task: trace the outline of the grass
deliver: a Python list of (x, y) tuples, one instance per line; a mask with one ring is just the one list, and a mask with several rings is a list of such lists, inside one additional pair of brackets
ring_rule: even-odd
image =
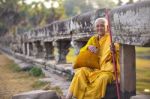
[(148, 66), (150, 63), (150, 62), (149, 60), (149, 64), (144, 64), (148, 62), (146, 61), (148, 60), (136, 59), (140, 61), (140, 62), (137, 61), (136, 74), (137, 79), (136, 77), (137, 83), (137, 91), (141, 93), (143, 93), (150, 94), (150, 93), (149, 91), (148, 93), (143, 91), (146, 89), (150, 90), (150, 71), (149, 73), (150, 69), (150, 66)]
[(136, 52), (139, 53), (149, 53), (150, 55), (149, 51), (150, 53), (150, 48), (148, 47), (136, 47)]
[(29, 74), (35, 77), (40, 77), (44, 76), (44, 75), (41, 68), (35, 67), (31, 68), (31, 70), (29, 72)]
[(136, 56), (139, 58), (143, 58), (150, 57), (150, 48), (148, 47), (136, 47)]
[[(26, 71), (30, 74), (28, 75), (31, 75), (35, 77), (43, 77), (44, 75), (41, 68), (39, 68), (35, 66), (33, 67), (28, 71)], [(7, 66), (14, 72), (21, 72), (22, 71), (23, 72), (18, 65), (19, 64), (17, 64), (12, 61), (12, 63)]]
[(46, 91), (46, 85), (47, 87), (48, 85), (47, 90), (55, 90), (56, 92), (61, 94), (62, 92), (60, 88), (58, 87), (52, 87), (50, 83), (51, 82), (41, 82), (40, 83), (39, 78), (41, 78), (41, 76), (37, 77), (31, 76), (29, 73), (29, 71), (21, 71), (18, 65), (14, 63), (15, 62), (9, 59), (4, 55), (2, 55), (4, 54), (0, 55), (0, 74), (1, 72), (0, 79), (1, 79), (0, 84), (0, 93), (1, 91), (0, 99), (11, 99), (12, 97), (12, 95), (17, 94), (23, 92), (25, 92), (37, 89), (37, 90), (41, 89), (45, 89)]
[(75, 50), (74, 48), (69, 48), (69, 51), (66, 57), (67, 64), (68, 63), (74, 63), (75, 59), (76, 59)]
[(48, 82), (36, 81), (32, 84), (32, 88), (37, 89), (41, 89), (45, 86), (49, 84)]
[[(136, 61), (136, 84), (137, 92), (146, 94), (150, 94), (150, 64), (149, 66), (150, 62), (150, 59), (148, 58), (143, 58), (146, 56), (150, 57), (150, 48), (138, 47), (136, 47), (136, 52), (137, 56)], [(142, 58), (138, 56), (140, 56), (145, 56)]]
[(12, 62), (13, 63), (8, 65), (8, 66), (12, 71), (16, 72), (20, 72), (22, 70), (20, 68), (16, 63)]

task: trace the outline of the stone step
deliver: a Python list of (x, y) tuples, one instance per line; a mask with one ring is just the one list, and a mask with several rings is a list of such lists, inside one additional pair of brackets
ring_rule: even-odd
[(35, 90), (33, 91), (25, 92), (17, 94), (12, 97), (12, 99), (60, 99), (60, 95), (59, 97), (56, 92), (51, 90), (46, 91), (42, 90)]

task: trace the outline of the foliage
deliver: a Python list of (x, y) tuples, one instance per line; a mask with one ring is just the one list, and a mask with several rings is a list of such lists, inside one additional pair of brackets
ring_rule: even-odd
[(0, 35), (2, 35), (10, 30), (8, 29), (13, 27), (11, 26), (18, 24), (19, 20), (20, 22), (20, 18), (17, 8), (17, 1), (19, 0), (10, 0), (12, 1), (8, 0), (0, 0), (0, 31), (2, 34)]
[[(52, 22), (56, 20), (63, 19), (65, 17), (65, 13), (64, 9), (62, 5), (62, 0), (54, 0), (52, 1), (58, 2), (59, 6), (58, 8), (54, 8), (53, 5), (54, 4), (53, 2), (51, 3), (52, 7), (51, 8), (47, 8), (44, 6), (44, 2), (34, 2), (31, 4), (29, 4), (25, 3), (25, 0), (0, 0), (0, 32), (2, 36), (8, 32), (16, 32), (17, 30), (15, 30), (17, 26), (18, 31), (19, 30), (18, 32), (22, 33), (26, 31), (31, 29), (32, 28), (43, 26)], [(46, 1), (48, 0), (44, 0)]]
[(44, 75), (41, 68), (35, 67), (33, 67), (29, 72), (29, 74), (36, 77), (43, 76)]
[[(96, 6), (97, 8), (108, 7), (113, 7), (116, 5), (110, 0), (100, 0), (102, 1), (96, 0), (55, 0), (51, 0), (51, 2), (49, 5), (52, 7), (48, 8), (43, 4), (46, 2), (50, 1), (50, 0), (46, 0), (42, 2), (33, 2), (30, 4), (28, 4), (24, 1), (26, 0), (0, 0), (0, 35), (3, 35), (9, 32), (9, 33), (13, 33), (17, 31), (17, 32), (22, 33), (32, 28), (46, 26), (44, 25), (49, 24), (56, 20), (58, 20), (66, 18), (69, 16), (73, 16), (77, 14), (93, 10)], [(58, 7), (54, 7), (54, 4), (57, 2), (59, 6)]]
[(99, 8), (112, 8), (116, 6), (114, 2), (111, 0), (64, 0), (64, 6), (66, 13), (67, 16), (73, 16), (77, 14), (83, 13), (89, 11)]

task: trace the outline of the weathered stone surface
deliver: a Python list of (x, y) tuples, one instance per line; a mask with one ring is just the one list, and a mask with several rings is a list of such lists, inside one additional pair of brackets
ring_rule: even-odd
[(150, 99), (150, 95), (135, 95), (137, 96), (133, 96), (129, 99)]
[(120, 87), (121, 91), (121, 95), (122, 99), (128, 99), (132, 96), (136, 95), (136, 67), (135, 52), (135, 46), (128, 45), (122, 44), (120, 44), (120, 75), (121, 73), (120, 77), (121, 89)]
[(26, 71), (26, 70), (30, 70), (33, 66), (33, 65), (25, 63), (18, 63), (21, 70)]
[(60, 96), (57, 95), (56, 92), (49, 90), (50, 91), (38, 90), (33, 90), (35, 91), (26, 92), (14, 95), (12, 98), (13, 99), (61, 99)]
[(140, 2), (133, 4), (131, 4), (123, 6), (117, 8), (112, 10), (110, 14), (111, 26), (111, 28), (113, 36), (113, 41), (116, 42), (124, 44), (134, 45), (145, 46), (150, 46), (150, 1), (142, 1), (144, 2)]
[(94, 34), (93, 25), (94, 22), (96, 18), (100, 17), (104, 17), (105, 15), (105, 9), (97, 9), (99, 10), (92, 11), (75, 16), (69, 19), (64, 20), (56, 21), (43, 27), (37, 28), (34, 29), (27, 32), (22, 35), (23, 41), (31, 41), (31, 42), (39, 40), (48, 41), (55, 41), (61, 39), (70, 39), (74, 37), (76, 38), (79, 37), (81, 38), (82, 36), (84, 37), (88, 37)]

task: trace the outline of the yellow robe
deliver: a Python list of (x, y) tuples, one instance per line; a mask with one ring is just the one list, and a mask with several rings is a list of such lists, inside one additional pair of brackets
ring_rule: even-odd
[[(77, 98), (78, 99), (100, 99), (104, 97), (105, 95), (106, 88), (107, 84), (112, 82), (115, 78), (114, 75), (113, 71), (114, 73), (113, 67), (111, 54), (110, 47), (110, 39), (109, 34), (105, 34), (99, 41), (97, 38), (97, 36), (94, 36), (90, 38), (88, 42), (80, 51), (83, 51), (88, 49), (86, 48), (90, 45), (93, 45), (97, 47), (99, 50), (98, 49), (99, 56), (100, 70), (96, 69), (91, 69), (87, 67), (83, 67), (76, 70), (75, 74), (70, 86), (69, 91), (73, 93), (73, 96)], [(118, 57), (119, 47), (118, 45), (114, 45), (116, 46), (116, 51), (117, 63), (118, 65)], [(118, 72), (120, 72), (119, 65), (116, 66), (118, 66)]]

